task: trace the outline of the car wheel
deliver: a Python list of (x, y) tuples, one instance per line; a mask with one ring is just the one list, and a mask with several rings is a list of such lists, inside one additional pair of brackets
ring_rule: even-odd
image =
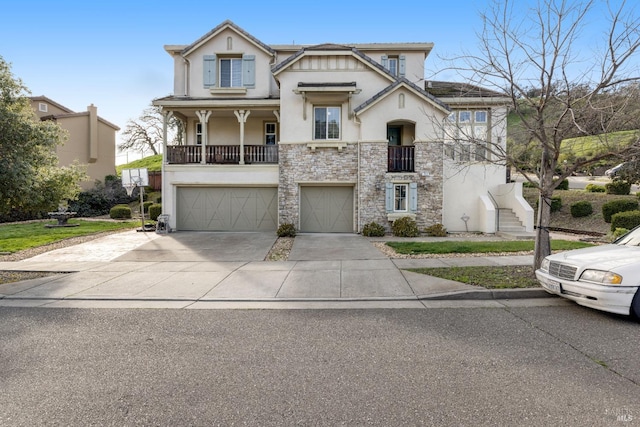
[(639, 287), (632, 301), (630, 309), (631, 315), (635, 317), (639, 322), (640, 320), (640, 289)]

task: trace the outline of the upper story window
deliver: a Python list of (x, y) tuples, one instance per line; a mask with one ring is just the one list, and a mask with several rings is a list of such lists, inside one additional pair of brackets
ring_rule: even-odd
[(243, 86), (242, 77), (242, 59), (238, 58), (221, 58), (220, 61), (220, 87), (239, 87)]
[(205, 55), (203, 58), (203, 86), (210, 89), (221, 88), (251, 88), (255, 87), (255, 55), (229, 56)]
[(400, 77), (405, 77), (406, 60), (404, 55), (384, 55), (381, 59), (381, 63), (384, 68), (389, 71), (392, 75)]
[(42, 112), (48, 112), (48, 105), (45, 103), (40, 102), (39, 105), (39, 111)]
[(489, 137), (488, 126), (488, 110), (461, 110), (452, 112), (445, 121), (444, 128), (445, 156), (461, 162), (484, 161), (488, 159), (487, 142)]
[(341, 107), (314, 107), (314, 140), (336, 140), (340, 139), (340, 121)]

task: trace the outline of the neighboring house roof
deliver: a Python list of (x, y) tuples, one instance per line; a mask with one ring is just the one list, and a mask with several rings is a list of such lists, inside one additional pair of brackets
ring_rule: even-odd
[[(37, 96), (28, 98), (33, 101), (40, 102), (45, 102), (50, 104), (66, 112), (62, 114), (55, 114), (45, 115), (40, 118), (40, 120), (55, 120), (65, 118), (78, 117), (82, 116), (89, 115), (89, 111), (80, 112), (76, 112), (52, 100), (45, 96)], [(118, 126), (110, 122), (99, 116), (96, 118), (101, 122), (113, 128), (114, 130), (119, 131), (120, 129)]]
[(199, 47), (215, 36), (219, 33), (228, 28), (232, 29), (262, 49), (269, 54), (273, 55), (276, 52), (272, 48), (253, 36), (230, 20), (226, 20), (220, 24), (191, 44), (182, 49), (182, 55), (187, 55), (192, 51)]
[(419, 96), (424, 98), (440, 109), (446, 112), (452, 111), (448, 105), (419, 87), (405, 78), (398, 78), (395, 82), (376, 94), (366, 101), (354, 109), (354, 113), (358, 113), (364, 111), (400, 87), (405, 87)]
[(56, 102), (45, 96), (34, 96), (36, 97), (32, 97), (28, 98), (32, 101), (35, 101), (40, 102), (40, 101), (48, 103), (68, 113), (74, 113), (74, 111)]
[(486, 88), (466, 83), (457, 82), (435, 81), (427, 81), (425, 84), (425, 90), (434, 96), (441, 98), (486, 98), (507, 97), (506, 93), (494, 91)]

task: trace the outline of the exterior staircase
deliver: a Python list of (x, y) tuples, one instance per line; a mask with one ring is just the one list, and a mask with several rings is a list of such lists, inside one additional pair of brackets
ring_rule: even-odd
[(496, 235), (512, 239), (535, 239), (535, 233), (530, 232), (526, 232), (526, 228), (511, 209), (498, 208), (499, 215), (498, 228)]

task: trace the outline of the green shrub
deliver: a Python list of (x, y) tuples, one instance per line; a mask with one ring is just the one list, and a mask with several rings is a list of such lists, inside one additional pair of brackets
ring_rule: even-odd
[(606, 192), (606, 190), (604, 186), (595, 184), (588, 184), (585, 188), (585, 189), (587, 192), (598, 193), (602, 193)]
[(438, 223), (430, 226), (425, 229), (425, 233), (429, 236), (438, 237), (446, 237), (447, 235), (447, 231), (442, 224)]
[(419, 234), (419, 230), (415, 220), (409, 217), (403, 217), (394, 221), (392, 225), (392, 232), (394, 236), (399, 237), (417, 237)]
[(362, 231), (362, 235), (368, 237), (383, 237), (386, 233), (385, 227), (375, 222), (371, 222), (364, 225)]
[(630, 199), (617, 199), (609, 201), (603, 204), (602, 208), (602, 212), (605, 222), (610, 223), (614, 214), (621, 212), (637, 210), (638, 208), (638, 201)]
[(162, 204), (152, 203), (148, 208), (149, 218), (154, 221), (157, 221), (158, 216), (162, 213)]
[(295, 237), (296, 235), (296, 230), (294, 225), (290, 223), (286, 223), (282, 224), (278, 227), (277, 232), (278, 237)]
[(624, 228), (616, 228), (613, 232), (613, 236), (614, 240), (628, 233), (629, 231), (628, 229)]
[(612, 216), (611, 221), (611, 230), (614, 231), (618, 228), (625, 228), (629, 230), (634, 228), (640, 224), (640, 210), (634, 210), (632, 211), (618, 212)]
[(584, 201), (579, 201), (572, 204), (570, 208), (572, 217), (576, 218), (581, 217), (585, 217), (591, 215), (593, 212), (593, 208), (590, 202), (583, 200)]
[(528, 181), (524, 181), (526, 182), (523, 182), (523, 188), (536, 188), (536, 185), (533, 183)]
[[(562, 201), (560, 196), (552, 196), (551, 199), (551, 212), (555, 212), (560, 210), (562, 206)], [(538, 208), (539, 204), (539, 199), (537, 199), (536, 202), (536, 209)]]
[(117, 205), (113, 207), (112, 207), (109, 212), (110, 218), (115, 219), (131, 219), (132, 217), (132, 213), (131, 208), (127, 205)]
[(630, 195), (631, 184), (629, 182), (621, 180), (615, 180), (605, 185), (605, 189), (607, 194), (618, 195)]
[(556, 189), (561, 190), (569, 190), (569, 181), (568, 179), (564, 179), (558, 186)]
[(152, 201), (145, 201), (143, 204), (144, 213), (149, 212), (149, 206), (155, 203)]

